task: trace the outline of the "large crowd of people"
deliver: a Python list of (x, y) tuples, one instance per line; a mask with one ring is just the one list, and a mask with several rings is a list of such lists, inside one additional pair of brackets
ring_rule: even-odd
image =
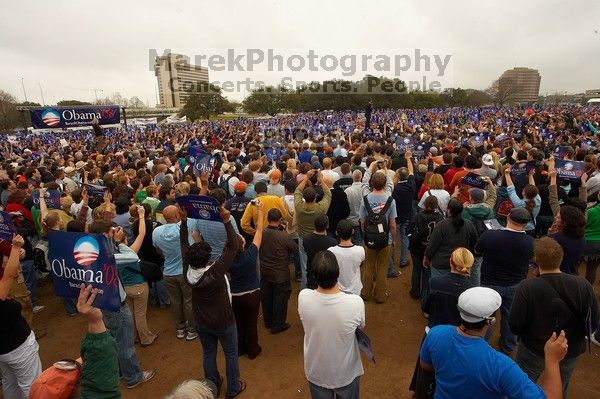
[[(258, 119), (243, 118), (192, 124), (20, 133), (13, 139), (0, 141), (0, 202), (16, 228), (14, 239), (0, 241), (3, 258), (0, 285), (0, 365), (4, 398), (46, 398), (35, 382), (43, 376), (33, 315), (44, 318), (44, 298), (38, 295), (38, 278), (53, 278), (47, 263), (49, 231), (100, 233), (113, 244), (120, 291), (119, 311), (100, 310), (91, 305), (98, 291), (82, 284), (79, 298), (61, 298), (67, 315), (85, 314), (89, 330), (82, 343), (81, 398), (119, 398), (121, 383), (129, 390), (152, 379), (160, 370), (142, 368), (135, 345), (150, 346), (159, 338), (146, 318), (148, 303), (171, 309), (173, 336), (191, 342), (199, 339), (202, 348), (204, 381), (186, 380), (168, 398), (237, 397), (250, 385), (238, 363), (239, 355), (254, 359), (262, 354), (257, 325), (262, 307), (262, 322), (273, 335), (288, 330), (288, 303), (294, 283), (299, 285), (298, 310), (304, 331), (304, 370), (312, 398), (358, 398), (363, 371), (357, 335), (366, 325), (365, 302), (380, 304), (396, 300), (386, 284), (410, 268), (410, 296), (428, 319), (410, 387), (415, 398), (567, 398), (570, 376), (590, 344), (600, 345), (599, 312), (594, 288), (600, 257), (600, 150), (596, 136), (600, 127), (600, 108), (579, 106), (373, 110), (369, 104), (367, 113), (325, 111)], [(192, 219), (175, 199), (185, 195), (211, 196), (219, 203), (221, 220)], [(566, 179), (558, 160), (583, 165), (582, 175)], [(60, 191), (60, 206), (48, 207), (43, 199), (48, 191)], [(216, 360), (219, 341), (226, 357), (225, 376), (220, 375)], [(196, 167), (197, 149), (210, 159), (208, 169)], [(488, 342), (500, 317), (498, 350)]]

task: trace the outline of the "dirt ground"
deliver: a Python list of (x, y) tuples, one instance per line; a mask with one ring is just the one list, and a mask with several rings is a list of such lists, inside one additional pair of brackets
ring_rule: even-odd
[[(409, 398), (408, 389), (425, 323), (417, 302), (409, 298), (410, 266), (402, 270), (402, 275), (396, 279), (388, 279), (389, 301), (381, 306), (371, 302), (366, 304), (366, 331), (372, 339), (377, 365), (370, 364), (363, 358), (365, 373), (361, 381), (361, 392), (363, 398)], [(297, 298), (299, 283), (294, 282), (292, 295), (289, 303), (288, 320), (292, 327), (284, 333), (272, 336), (263, 326), (259, 318), (259, 334), (263, 352), (256, 360), (240, 357), (241, 376), (247, 381), (248, 388), (239, 398), (310, 398), (303, 370), (303, 332), (297, 311)], [(187, 379), (202, 377), (201, 345), (198, 339), (191, 342), (176, 339), (170, 310), (151, 307), (148, 312), (149, 327), (161, 335), (152, 346), (144, 348), (137, 346), (137, 352), (143, 368), (157, 368), (157, 373), (154, 379), (131, 390), (122, 385), (122, 397), (128, 399), (162, 398), (181, 382)], [(40, 292), (41, 302), (47, 307), (34, 318), (35, 329), (47, 332), (39, 341), (41, 358), (44, 368), (61, 358), (78, 357), (80, 344), (86, 329), (86, 322), (82, 316), (71, 318), (66, 315), (61, 302), (53, 295), (51, 283), (47, 280), (41, 283)], [(600, 348), (593, 346), (593, 355), (582, 355), (570, 383), (569, 398), (600, 398), (600, 380), (598, 376)], [(224, 374), (224, 359), (221, 351), (218, 361), (220, 370)], [(494, 345), (498, 340), (495, 335), (491, 341)]]

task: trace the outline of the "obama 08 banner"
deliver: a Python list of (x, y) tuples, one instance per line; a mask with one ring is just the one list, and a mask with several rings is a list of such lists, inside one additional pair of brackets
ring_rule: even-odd
[(91, 234), (71, 232), (58, 232), (52, 231), (48, 233), (49, 245), (49, 253), (48, 258), (50, 265), (55, 292), (58, 296), (74, 298), (78, 297), (81, 283), (90, 284), (99, 290), (98, 294), (94, 301), (93, 306), (107, 310), (118, 311), (120, 307), (119, 283), (113, 247), (108, 238), (101, 234)]
[(119, 106), (88, 106), (84, 107), (45, 107), (33, 108), (29, 110), (33, 129), (59, 129), (73, 127), (91, 126), (94, 119), (98, 120), (100, 126), (112, 126), (120, 124), (120, 110)]

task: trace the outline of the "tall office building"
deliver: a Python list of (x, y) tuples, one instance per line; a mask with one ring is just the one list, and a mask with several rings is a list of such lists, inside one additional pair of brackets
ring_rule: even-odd
[(154, 68), (159, 90), (160, 104), (166, 107), (182, 107), (186, 102), (191, 90), (196, 88), (199, 83), (208, 83), (208, 69), (203, 67), (190, 64), (186, 56), (170, 53), (164, 56), (157, 56), (155, 62)]
[(516, 67), (510, 70), (506, 70), (499, 79), (499, 91), (507, 94), (506, 98), (509, 102), (518, 103), (525, 103), (536, 102), (538, 101), (541, 76), (537, 70), (523, 67)]

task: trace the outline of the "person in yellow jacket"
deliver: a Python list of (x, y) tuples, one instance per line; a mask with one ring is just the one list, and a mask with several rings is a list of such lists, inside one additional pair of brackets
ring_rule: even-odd
[[(255, 189), (257, 197), (263, 205), (263, 220), (265, 227), (268, 223), (266, 217), (270, 209), (276, 208), (280, 210), (283, 216), (283, 218), (286, 222), (291, 223), (293, 219), (288, 211), (282, 198), (272, 195), (267, 195), (267, 185), (263, 182), (259, 182), (255, 184)], [(253, 237), (256, 231), (254, 226), (257, 226), (258, 211), (255, 205), (251, 202), (247, 206), (241, 219), (241, 227), (244, 232)]]

